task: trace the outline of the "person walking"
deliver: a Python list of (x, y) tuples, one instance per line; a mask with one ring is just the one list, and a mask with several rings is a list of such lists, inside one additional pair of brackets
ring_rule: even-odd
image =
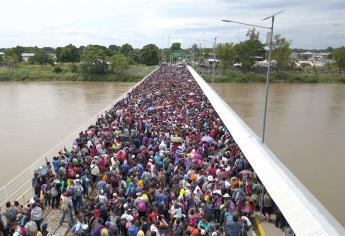
[(74, 226), (73, 225), (73, 221), (72, 214), (73, 204), (71, 196), (72, 192), (70, 189), (67, 189), (66, 193), (61, 196), (61, 202), (62, 200), (61, 209), (61, 214), (59, 222), (60, 226), (63, 222), (66, 215), (67, 217), (67, 221), (70, 227)]
[(32, 221), (34, 221), (36, 224), (38, 229), (41, 230), (41, 224), (43, 220), (43, 211), (41, 207), (40, 207), (35, 203), (33, 203), (32, 206), (31, 213), (31, 217), (30, 217)]

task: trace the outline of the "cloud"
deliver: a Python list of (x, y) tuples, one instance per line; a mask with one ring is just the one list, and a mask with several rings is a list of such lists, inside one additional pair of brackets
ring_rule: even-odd
[[(141, 47), (146, 44), (151, 43), (167, 47), (168, 38), (181, 41), (183, 47), (189, 47), (198, 40), (204, 40), (206, 46), (212, 46), (212, 38), (218, 36), (218, 42), (232, 41), (237, 42), (245, 39), (245, 33), (249, 27), (221, 22), (220, 20), (225, 18), (257, 24), (269, 25), (271, 22), (261, 22), (262, 18), (282, 9), (287, 9), (284, 13), (276, 17), (275, 26), (275, 32), (291, 40), (294, 47), (319, 48), (330, 46), (336, 47), (344, 43), (336, 32), (345, 32), (345, 27), (343, 15), (345, 11), (345, 4), (344, 0), (241, 0), (163, 0), (152, 1), (146, 0), (128, 0), (124, 1), (102, 0), (95, 1), (89, 0), (12, 0), (2, 4), (2, 18), (4, 23), (0, 25), (0, 46), (5, 47), (20, 45), (61, 46), (72, 43), (78, 46), (93, 43), (104, 45), (130, 43), (136, 47)], [(266, 35), (266, 30), (259, 30), (262, 36)]]

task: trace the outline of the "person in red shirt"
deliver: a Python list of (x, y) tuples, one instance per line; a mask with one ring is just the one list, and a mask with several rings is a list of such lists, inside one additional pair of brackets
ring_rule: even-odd
[(157, 208), (153, 208), (152, 212), (149, 214), (148, 218), (150, 222), (156, 222), (158, 217), (158, 210)]
[(210, 166), (209, 167), (207, 170), (210, 176), (211, 174), (214, 178), (216, 175), (216, 169), (214, 168), (214, 164), (213, 164)]

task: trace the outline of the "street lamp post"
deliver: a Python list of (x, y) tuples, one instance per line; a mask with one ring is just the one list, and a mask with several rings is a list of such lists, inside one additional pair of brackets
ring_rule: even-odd
[(221, 20), (224, 22), (233, 23), (250, 26), (261, 28), (268, 29), (271, 31), (269, 37), (269, 50), (268, 63), (266, 80), (265, 93), (264, 114), (263, 121), (262, 138), (261, 140), (263, 144), (265, 140), (266, 120), (267, 114), (267, 110), (268, 92), (269, 86), (270, 70), (271, 64), (272, 46), (273, 46), (272, 42), (273, 38), (273, 34), (274, 22), (275, 16), (283, 12), (285, 10), (283, 10), (274, 14), (263, 19), (261, 20), (266, 20), (271, 18), (272, 22), (271, 23), (271, 27), (269, 27), (258, 25), (251, 24), (230, 20)]

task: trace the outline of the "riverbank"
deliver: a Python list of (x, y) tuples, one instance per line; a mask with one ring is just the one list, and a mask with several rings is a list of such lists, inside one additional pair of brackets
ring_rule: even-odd
[(85, 75), (80, 72), (78, 64), (67, 63), (60, 65), (56, 66), (46, 65), (41, 66), (39, 65), (28, 65), (22, 64), (13, 69), (3, 68), (0, 69), (0, 81), (49, 81), (53, 80), (60, 81), (125, 81), (130, 82), (135, 81), (139, 81), (153, 70), (156, 66), (134, 65), (130, 65), (128, 70), (124, 73), (120, 74), (106, 73), (108, 74), (95, 74)]
[[(110, 73), (102, 74), (90, 74), (86, 75), (80, 72), (78, 63), (66, 63), (53, 66), (51, 65), (39, 65), (19, 64), (15, 69), (4, 68), (0, 68), (0, 81), (107, 81), (130, 82), (135, 82), (140, 80), (152, 71), (157, 66), (135, 65), (130, 65), (126, 72), (119, 74)], [(279, 74), (276, 72), (272, 72), (270, 81), (273, 82), (298, 83), (345, 83), (345, 75), (331, 74), (320, 73), (318, 75), (299, 72), (280, 72)], [(227, 71), (225, 72), (216, 74), (214, 81), (215, 82), (248, 83), (249, 82), (266, 82), (266, 74), (251, 72), (244, 73), (237, 71)], [(208, 82), (212, 82), (212, 75), (198, 70), (201, 76)]]
[[(279, 75), (276, 71), (271, 74), (270, 82), (275, 82), (298, 83), (345, 83), (345, 75), (327, 74), (320, 74), (317, 76), (314, 74), (309, 74), (297, 72), (298, 73), (290, 72), (280, 72)], [(222, 74), (217, 74), (214, 79), (214, 82), (228, 82), (237, 83), (258, 82), (266, 82), (266, 74), (250, 72), (246, 73), (236, 72), (237, 71), (232, 71)], [(207, 82), (212, 82), (212, 75), (207, 74), (200, 74)]]

